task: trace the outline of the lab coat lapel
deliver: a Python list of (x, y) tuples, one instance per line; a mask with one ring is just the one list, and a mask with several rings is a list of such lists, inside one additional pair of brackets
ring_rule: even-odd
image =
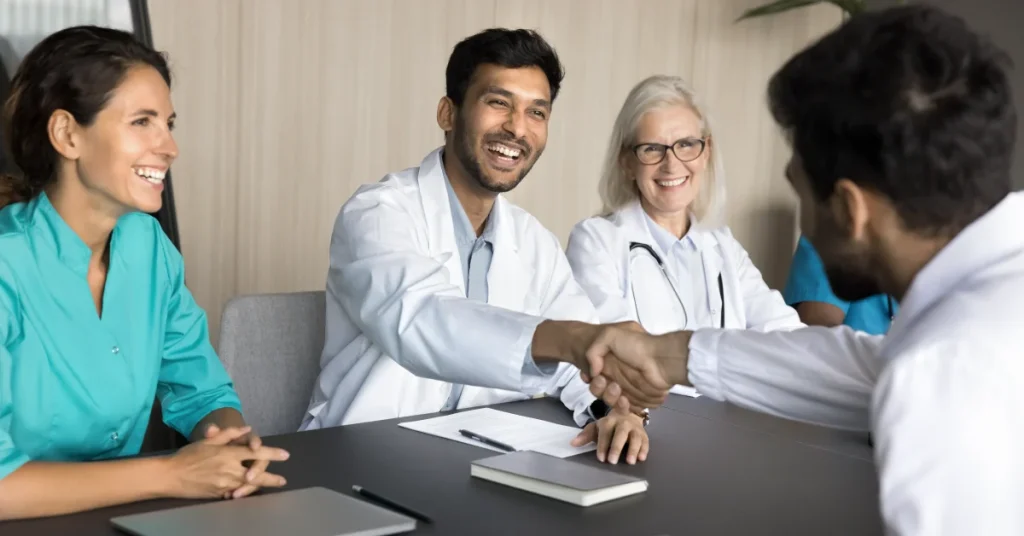
[[(720, 251), (719, 243), (713, 232), (697, 227), (691, 235), (700, 251), (703, 270), (704, 289), (690, 289), (695, 292), (705, 292), (715, 326), (718, 326), (724, 297), (727, 303), (729, 291), (728, 285), (723, 284), (723, 293), (718, 293), (718, 279), (719, 273), (723, 275), (723, 283), (728, 279), (727, 274), (723, 274), (724, 260)], [(651, 234), (641, 204), (637, 201), (622, 210), (621, 215), (623, 219), (626, 237), (629, 242), (638, 242), (650, 245), (664, 258), (666, 254), (658, 245)], [(726, 310), (726, 326), (730, 324), (737, 311)], [(631, 265), (627, 263), (627, 276), (626, 282), (630, 281), (628, 270)]]
[[(693, 236), (701, 254), (704, 276), (706, 297), (712, 319), (712, 325), (716, 327), (720, 326), (721, 311), (723, 306), (723, 301), (728, 302), (729, 285), (725, 284), (728, 279), (727, 275), (723, 272), (724, 264), (720, 249), (719, 244), (713, 233), (703, 229), (697, 229)], [(736, 311), (726, 310), (726, 326), (730, 326), (730, 318), (735, 315)], [(722, 293), (719, 292), (719, 275), (722, 276), (723, 284)]]
[(660, 255), (665, 256), (651, 234), (646, 222), (645, 215), (639, 201), (636, 201), (622, 209), (621, 216), (626, 237), (627, 242), (636, 242), (649, 245), (654, 248)]
[[(651, 234), (646, 222), (644, 212), (638, 200), (620, 210), (619, 216), (623, 224), (622, 228), (626, 239), (626, 248), (634, 242), (648, 245), (656, 250), (660, 257), (665, 256)], [(623, 258), (625, 263), (620, 272), (623, 276), (623, 281), (619, 284), (627, 289), (626, 296), (632, 298), (633, 292), (631, 283), (633, 278), (632, 271), (633, 265), (631, 261), (633, 253), (627, 249)], [(655, 274), (660, 278), (660, 274)]]
[(465, 295), (464, 277), (457, 247), (452, 219), (441, 154), (443, 148), (439, 148), (428, 155), (421, 163), (418, 173), (418, 180), (428, 239), (428, 247), (431, 255), (447, 268), (451, 284), (458, 286)]
[(495, 226), (492, 261), (487, 275), (488, 287), (488, 304), (515, 311), (524, 311), (526, 294), (531, 290), (527, 287), (533, 272), (531, 267), (525, 265), (520, 256), (512, 215), (503, 196), (499, 195), (496, 199), (490, 217), (489, 225)]

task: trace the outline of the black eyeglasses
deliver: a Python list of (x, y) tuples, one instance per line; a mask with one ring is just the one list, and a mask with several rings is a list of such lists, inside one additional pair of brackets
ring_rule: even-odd
[(696, 159), (703, 153), (707, 141), (703, 138), (685, 138), (677, 141), (671, 146), (663, 144), (651, 143), (638, 144), (632, 147), (632, 150), (639, 162), (645, 165), (655, 165), (661, 163), (665, 158), (670, 148), (676, 157), (682, 162), (688, 162)]

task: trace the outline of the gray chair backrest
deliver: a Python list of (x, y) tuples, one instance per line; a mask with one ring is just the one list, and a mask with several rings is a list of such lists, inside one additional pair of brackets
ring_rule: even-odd
[(219, 345), (219, 356), (232, 379), (241, 400), (246, 421), (262, 436), (297, 432), (307, 408), (319, 371), (319, 360), (324, 342), (325, 320), (325, 292), (318, 291), (293, 293), (240, 296), (227, 301), (222, 315)]

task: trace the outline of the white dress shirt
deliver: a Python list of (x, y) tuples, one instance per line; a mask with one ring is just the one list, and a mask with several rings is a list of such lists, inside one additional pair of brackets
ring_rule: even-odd
[(883, 517), (888, 533), (902, 535), (1024, 535), (1024, 266), (1024, 194), (1011, 194), (987, 214), (965, 229), (919, 272), (913, 281), (889, 333), (884, 338), (855, 332), (844, 326), (833, 328), (808, 328), (787, 332), (702, 330), (695, 333), (690, 344), (689, 379), (704, 395), (772, 414), (834, 427), (872, 431), (874, 437)]

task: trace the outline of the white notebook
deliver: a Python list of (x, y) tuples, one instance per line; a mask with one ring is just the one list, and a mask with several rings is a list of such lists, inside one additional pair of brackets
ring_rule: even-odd
[(471, 465), (472, 476), (584, 507), (602, 503), (645, 492), (648, 488), (648, 482), (643, 479), (534, 452), (522, 451), (476, 460)]
[(560, 458), (564, 458), (596, 450), (596, 444), (592, 443), (581, 447), (573, 447), (570, 443), (582, 430), (575, 427), (561, 425), (538, 419), (521, 416), (489, 408), (481, 408), (418, 421), (399, 423), (401, 427), (476, 446), (498, 452), (506, 452), (502, 449), (462, 436), (459, 431), (464, 429), (508, 445), (518, 451), (527, 450), (539, 452)]

